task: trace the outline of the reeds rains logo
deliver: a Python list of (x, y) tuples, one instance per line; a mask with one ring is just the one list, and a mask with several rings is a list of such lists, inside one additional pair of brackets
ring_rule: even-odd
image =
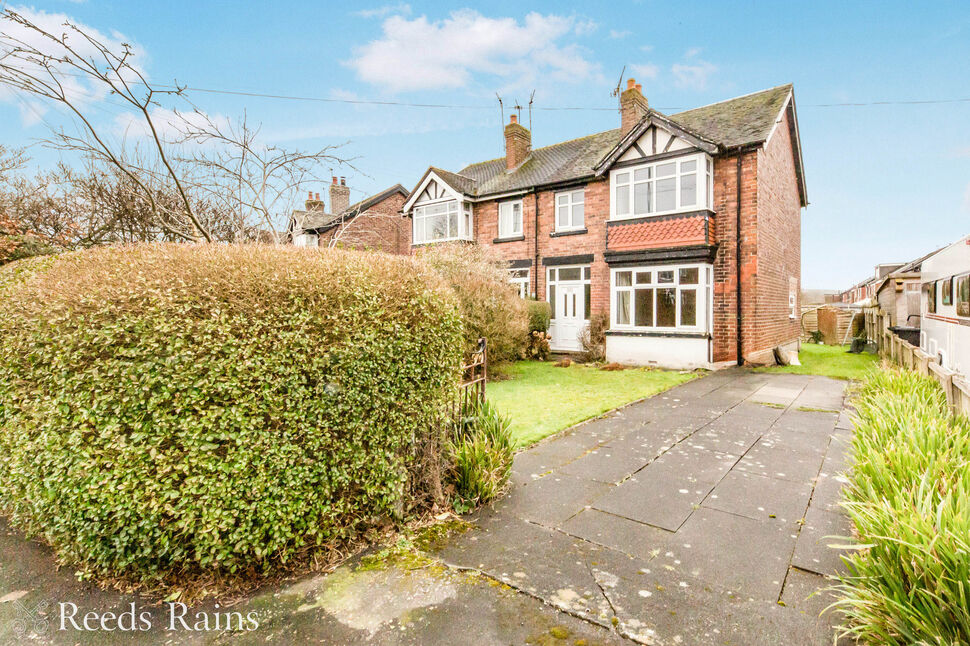
[(142, 610), (132, 601), (127, 608), (103, 611), (85, 611), (72, 602), (60, 602), (55, 604), (45, 600), (32, 606), (15, 599), (16, 616), (9, 631), (21, 640), (38, 637), (47, 637), (58, 632), (141, 632), (156, 629), (172, 632), (250, 632), (259, 628), (257, 612), (222, 611), (217, 603), (214, 610), (192, 612), (185, 603), (169, 602), (160, 607)]

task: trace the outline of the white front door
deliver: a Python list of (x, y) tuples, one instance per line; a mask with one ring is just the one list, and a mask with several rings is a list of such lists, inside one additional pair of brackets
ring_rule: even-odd
[(552, 334), (551, 347), (556, 350), (567, 351), (578, 351), (582, 349), (580, 335), (585, 325), (584, 312), (585, 308), (584, 295), (584, 286), (580, 284), (559, 284), (557, 291), (557, 296), (555, 324)]
[(550, 325), (550, 346), (554, 351), (575, 352), (582, 350), (580, 336), (588, 322), (588, 306), (587, 302), (590, 282), (590, 270), (588, 266), (575, 266), (571, 267), (550, 268), (547, 274), (548, 286), (547, 296), (554, 312)]

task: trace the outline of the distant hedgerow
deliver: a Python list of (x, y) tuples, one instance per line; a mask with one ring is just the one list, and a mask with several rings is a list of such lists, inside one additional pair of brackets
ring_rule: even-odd
[(462, 323), (456, 299), (440, 278), (413, 259), (355, 252), (210, 245), (150, 245), (92, 250), (59, 256), (14, 278), (19, 262), (0, 269), (0, 464), (0, 507), (18, 526), (47, 540), (62, 558), (77, 562), (88, 572), (156, 581), (191, 572), (263, 573), (311, 548), (348, 538), (382, 518), (400, 518), (414, 503), (412, 491), (423, 476), (416, 466), (440, 409), (452, 400), (462, 361)]

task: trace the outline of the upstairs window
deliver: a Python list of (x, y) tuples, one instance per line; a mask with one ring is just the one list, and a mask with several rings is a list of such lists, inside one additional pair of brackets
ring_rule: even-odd
[(459, 228), (459, 209), (457, 200), (415, 207), (412, 212), (413, 216), (413, 240), (415, 244), (460, 239), (461, 235)]
[(612, 200), (614, 217), (640, 217), (708, 207), (711, 201), (712, 182), (710, 160), (701, 156), (694, 156), (687, 159), (675, 159), (618, 170), (611, 174), (613, 182)]
[(523, 235), (522, 216), (522, 200), (506, 202), (499, 203), (498, 238), (511, 238)]
[(583, 229), (585, 225), (584, 220), (584, 189), (565, 192), (556, 194), (556, 231), (567, 231)]

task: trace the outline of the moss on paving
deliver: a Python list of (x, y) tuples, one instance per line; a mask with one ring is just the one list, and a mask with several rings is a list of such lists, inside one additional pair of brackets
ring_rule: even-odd
[(759, 372), (811, 375), (818, 375), (847, 380), (861, 380), (880, 363), (879, 356), (863, 352), (856, 354), (848, 353), (845, 346), (830, 346), (808, 343), (803, 343), (799, 354), (800, 366), (777, 366), (754, 368)]
[(621, 406), (656, 394), (694, 378), (698, 373), (642, 368), (632, 368), (620, 371), (604, 371), (592, 366), (575, 363), (568, 367), (556, 367), (553, 362), (519, 361), (505, 368), (506, 380), (490, 382), (487, 387), (487, 397), (501, 412), (510, 417), (512, 432), (518, 447), (527, 446), (547, 436)]

